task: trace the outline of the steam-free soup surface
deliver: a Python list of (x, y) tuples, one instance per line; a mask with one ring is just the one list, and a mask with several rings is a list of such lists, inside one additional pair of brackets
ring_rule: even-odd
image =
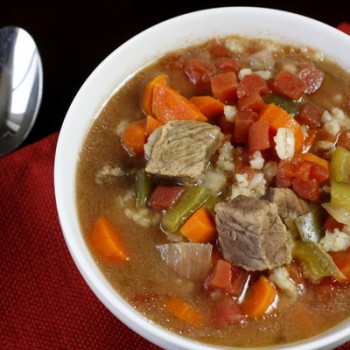
[[(232, 36), (171, 53), (135, 75), (111, 97), (92, 126), (82, 147), (77, 174), (77, 203), (81, 226), (87, 243), (98, 265), (112, 285), (132, 306), (151, 320), (176, 333), (209, 344), (244, 347), (283, 344), (308, 338), (328, 330), (348, 318), (350, 312), (349, 267), (350, 225), (344, 218), (349, 210), (350, 190), (350, 138), (349, 133), (350, 75), (312, 49), (287, 47), (281, 44)], [(189, 208), (177, 223), (172, 211), (187, 194), (190, 198)], [(206, 109), (193, 96), (210, 96), (218, 103)], [(129, 137), (141, 131), (142, 137)], [(111, 245), (116, 236), (120, 240)], [(192, 215), (198, 213), (198, 222)]]

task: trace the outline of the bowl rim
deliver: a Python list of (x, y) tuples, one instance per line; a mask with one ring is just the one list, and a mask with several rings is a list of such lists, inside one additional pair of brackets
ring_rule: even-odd
[[(152, 323), (126, 303), (108, 283), (96, 264), (83, 240), (77, 216), (75, 197), (75, 181), (76, 165), (82, 143), (91, 124), (110, 97), (121, 86), (136, 72), (168, 51), (165, 40), (161, 52), (143, 58), (144, 64), (133, 69), (132, 64), (128, 67), (129, 74), (120, 74), (113, 85), (113, 80), (109, 75), (115, 60), (120, 60), (127, 56), (127, 51), (139, 46), (138, 51), (143, 50), (147, 42), (159, 31), (166, 32), (172, 44), (177, 43), (178, 48), (188, 46), (192, 39), (190, 35), (187, 41), (176, 41), (177, 34), (175, 29), (181, 24), (190, 23), (194, 17), (199, 17), (203, 20), (219, 16), (235, 15), (240, 16), (251, 14), (265, 18), (275, 17), (282, 18), (301, 23), (303, 28), (314, 27), (321, 33), (327, 33), (326, 38), (331, 37), (350, 47), (350, 39), (346, 34), (326, 24), (305, 16), (291, 12), (264, 7), (240, 6), (229, 6), (212, 8), (194, 11), (177, 16), (156, 24), (134, 36), (118, 47), (111, 53), (96, 67), (85, 81), (74, 98), (68, 110), (60, 131), (57, 143), (54, 165), (54, 186), (57, 210), (60, 224), (67, 247), (79, 271), (90, 288), (107, 309), (131, 329), (149, 341), (161, 347), (168, 349), (184, 349), (202, 350), (224, 349), (224, 348), (196, 342), (173, 333), (160, 326)], [(330, 345), (334, 347), (341, 344), (350, 339), (349, 329), (350, 323), (336, 326), (337, 332), (330, 331), (298, 343), (287, 344), (283, 349), (303, 350), (306, 345), (308, 349), (327, 349)], [(108, 83), (100, 94), (98, 100), (94, 95), (94, 87), (105, 79)], [(74, 118), (76, 114), (89, 116), (88, 120), (82, 128), (78, 118)], [(254, 348), (257, 349), (278, 349), (278, 346)], [(93, 107), (83, 102), (90, 100), (94, 101)], [(336, 56), (330, 59), (339, 62)], [(272, 27), (276, 27), (278, 23), (271, 23)], [(71, 130), (78, 131), (75, 136)], [(350, 62), (349, 67), (345, 67), (350, 73)]]

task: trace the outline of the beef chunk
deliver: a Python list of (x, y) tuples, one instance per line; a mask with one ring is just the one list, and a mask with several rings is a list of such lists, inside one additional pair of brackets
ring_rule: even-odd
[(239, 195), (229, 202), (218, 203), (215, 207), (215, 219), (217, 227), (219, 244), (225, 259), (247, 270), (256, 271), (260, 271), (281, 266), (291, 261), (291, 254), (292, 242), (289, 234), (278, 213), (277, 205), (266, 200)]
[(278, 208), (278, 212), (283, 221), (289, 220), (293, 220), (309, 211), (309, 208), (307, 202), (297, 196), (291, 189), (287, 188), (270, 188), (267, 198), (270, 201), (276, 204)]
[(149, 157), (146, 167), (146, 171), (151, 174), (165, 178), (172, 179), (179, 183), (192, 183), (198, 180), (205, 170), (210, 158), (220, 146), (223, 136), (219, 127), (204, 122), (185, 120), (174, 120), (157, 129), (155, 139), (152, 138), (152, 143), (150, 148)]

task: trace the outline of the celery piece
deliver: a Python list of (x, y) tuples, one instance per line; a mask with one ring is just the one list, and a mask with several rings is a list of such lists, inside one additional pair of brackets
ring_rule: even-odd
[(331, 181), (331, 204), (347, 210), (350, 211), (350, 184), (343, 183), (339, 182)]
[(278, 106), (282, 108), (286, 111), (291, 115), (294, 116), (299, 113), (301, 105), (301, 103), (300, 102), (296, 100), (292, 100), (275, 93), (271, 93), (264, 96), (263, 99), (265, 103), (273, 103)]
[(302, 240), (305, 241), (317, 242), (321, 239), (322, 233), (322, 226), (320, 218), (320, 217), (321, 216), (314, 212), (309, 212), (307, 213), (302, 215), (295, 219), (295, 222), (299, 232)]
[(293, 257), (297, 259), (301, 262), (303, 270), (305, 277), (309, 278), (314, 281), (316, 281), (324, 277), (328, 276), (332, 276), (339, 280), (341, 280), (345, 278), (342, 272), (338, 268), (329, 254), (324, 250), (320, 244), (308, 241), (303, 241), (299, 240), (295, 242), (292, 253)]
[(174, 204), (163, 216), (161, 222), (162, 228), (167, 232), (174, 232), (178, 230), (183, 222), (197, 209), (203, 205), (207, 201), (211, 194), (211, 192), (208, 188), (201, 186), (187, 187), (181, 196)]
[(331, 162), (331, 180), (338, 182), (346, 183), (350, 183), (350, 152), (346, 149), (342, 147), (339, 146), (338, 145), (332, 155)]
[(144, 168), (140, 170), (139, 170), (136, 176), (136, 206), (137, 208), (141, 208), (145, 207), (151, 191), (151, 180), (149, 176), (147, 174)]

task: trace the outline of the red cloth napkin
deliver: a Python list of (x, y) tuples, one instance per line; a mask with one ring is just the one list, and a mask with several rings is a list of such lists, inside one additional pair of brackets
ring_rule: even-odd
[[(0, 181), (1, 185), (0, 200), (0, 348), (4, 350), (21, 349), (126, 349), (146, 349), (155, 350), (160, 349), (129, 329), (108, 311), (90, 290), (75, 266), (64, 241), (59, 224), (55, 203), (53, 183), (53, 172), (54, 156), (58, 133), (54, 133), (40, 141), (0, 158)], [(339, 29), (350, 32), (350, 25), (344, 22)], [(350, 341), (336, 349), (343, 350), (350, 349)]]

